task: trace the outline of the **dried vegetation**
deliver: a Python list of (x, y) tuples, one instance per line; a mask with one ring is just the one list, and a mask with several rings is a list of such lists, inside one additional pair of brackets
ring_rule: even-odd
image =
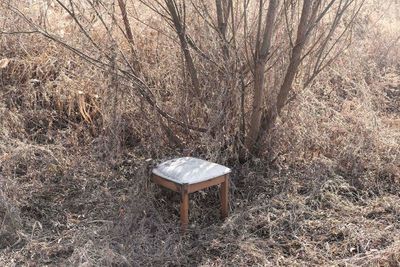
[[(55, 43), (34, 34), (22, 35), (0, 34), (0, 91), (0, 266), (180, 266), (274, 266), (278, 265), (295, 266), (400, 266), (400, 45), (399, 41), (400, 7), (397, 0), (382, 7), (379, 1), (369, 1), (359, 19), (353, 38), (353, 45), (333, 64), (322, 72), (311, 86), (297, 93), (290, 107), (284, 110), (270, 136), (267, 154), (239, 163), (234, 137), (192, 133), (179, 136), (180, 141), (174, 144), (162, 126), (158, 115), (121, 82), (117, 106), (113, 105), (114, 96), (108, 88), (114, 88), (112, 75), (95, 68)], [(231, 215), (224, 223), (218, 220), (218, 192), (212, 189), (194, 194), (190, 206), (191, 226), (187, 234), (180, 236), (178, 226), (178, 196), (151, 184), (148, 179), (150, 168), (160, 160), (179, 155), (199, 156), (231, 166), (234, 170), (232, 186)], [(184, 94), (174, 93), (173, 88), (183, 87), (181, 69), (169, 67), (181, 65), (180, 51), (170, 39), (133, 22), (143, 71), (167, 108), (183, 117), (188, 114), (199, 122), (218, 119), (218, 114), (210, 119), (208, 109), (212, 109), (220, 103), (218, 98), (204, 106), (189, 106)], [(11, 12), (3, 10), (7, 28), (11, 29)], [(199, 80), (206, 80), (208, 67), (204, 65)], [(148, 17), (147, 24), (154, 25), (160, 22), (156, 18)], [(216, 82), (210, 78), (207, 88)]]

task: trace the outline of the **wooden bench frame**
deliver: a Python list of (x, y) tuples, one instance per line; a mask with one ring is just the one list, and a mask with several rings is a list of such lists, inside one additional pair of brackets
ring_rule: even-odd
[(157, 184), (176, 192), (181, 193), (180, 211), (180, 215), (181, 227), (182, 231), (185, 231), (188, 225), (189, 219), (189, 194), (216, 185), (220, 185), (221, 212), (222, 218), (227, 218), (229, 211), (229, 174), (224, 175), (215, 177), (208, 180), (196, 183), (190, 184), (186, 183), (184, 184), (180, 184), (164, 178), (152, 173), (152, 181)]

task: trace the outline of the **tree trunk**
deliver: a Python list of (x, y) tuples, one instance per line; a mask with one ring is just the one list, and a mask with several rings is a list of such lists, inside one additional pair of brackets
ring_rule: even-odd
[(296, 42), (293, 48), (290, 60), (283, 83), (280, 88), (277, 98), (276, 105), (268, 108), (267, 112), (263, 114), (262, 118), (262, 122), (260, 124), (260, 128), (259, 135), (255, 139), (255, 144), (253, 148), (253, 153), (259, 154), (263, 145), (265, 138), (268, 134), (274, 125), (276, 120), (282, 109), (285, 105), (295, 77), (301, 62), (301, 58), (302, 52), (309, 34), (308, 30), (310, 23), (309, 19), (311, 10), (312, 0), (304, 0), (299, 24), (297, 33)]
[(118, 0), (118, 4), (120, 9), (123, 21), (124, 24), (126, 37), (130, 45), (131, 53), (131, 58), (133, 66), (132, 66), (135, 71), (138, 72), (140, 71), (140, 62), (139, 64), (137, 53), (134, 47), (134, 44), (133, 35), (128, 17), (126, 9), (126, 2), (125, 4), (123, 0)]
[(255, 142), (259, 133), (260, 126), (263, 107), (264, 101), (264, 87), (265, 79), (264, 75), (265, 63), (260, 61), (255, 67), (254, 74), (254, 92), (253, 99), (252, 112), (250, 120), (250, 126), (247, 138), (247, 147), (251, 150)]
[[(249, 150), (252, 151), (254, 150), (254, 146), (258, 137), (260, 133), (261, 120), (263, 112), (265, 90), (264, 92), (265, 84), (265, 79), (264, 75), (266, 62), (269, 54), (271, 45), (274, 26), (277, 4), (277, 0), (271, 0), (269, 4), (268, 10), (266, 18), (264, 32), (262, 40), (262, 44), (260, 45), (261, 40), (257, 40), (254, 73), (254, 94), (253, 99), (252, 112), (250, 120), (250, 125), (249, 132), (247, 138), (246, 145)], [(262, 23), (262, 19), (260, 17), (259, 23)]]
[(224, 59), (228, 59), (229, 57), (229, 53), (228, 42), (226, 38), (227, 22), (229, 18), (229, 15), (231, 10), (232, 0), (215, 0), (216, 4), (217, 18), (218, 26), (218, 30), (221, 38), (222, 44), (222, 50), (224, 58)]
[(304, 0), (303, 7), (297, 34), (296, 43), (292, 51), (292, 54), (283, 83), (280, 89), (277, 99), (277, 113), (279, 114), (281, 110), (284, 106), (286, 102), (289, 93), (292, 87), (293, 82), (299, 66), (301, 62), (301, 56), (303, 48), (304, 48), (307, 37), (307, 31), (309, 27), (309, 18), (311, 10), (311, 6), (312, 0)]
[(190, 90), (194, 96), (200, 96), (200, 86), (198, 78), (197, 71), (194, 64), (193, 59), (190, 53), (187, 38), (186, 40), (185, 26), (179, 13), (176, 4), (174, 0), (165, 0), (166, 4), (172, 20), (180, 42), (181, 49), (184, 55), (187, 70), (188, 70), (191, 81), (193, 88)]

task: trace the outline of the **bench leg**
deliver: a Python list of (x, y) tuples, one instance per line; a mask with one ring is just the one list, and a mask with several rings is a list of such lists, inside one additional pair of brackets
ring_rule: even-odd
[(181, 230), (183, 233), (186, 229), (188, 225), (188, 219), (189, 201), (188, 185), (184, 184), (182, 185), (181, 194), (180, 212)]
[(227, 217), (229, 212), (229, 176), (225, 174), (225, 178), (224, 182), (221, 183), (220, 189), (221, 207), (221, 214), (223, 219)]

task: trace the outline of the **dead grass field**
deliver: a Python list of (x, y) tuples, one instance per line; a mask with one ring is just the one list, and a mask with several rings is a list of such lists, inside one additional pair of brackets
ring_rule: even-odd
[[(0, 266), (400, 266), (400, 4), (396, 0), (389, 4), (371, 0), (367, 5), (353, 38), (353, 45), (331, 66), (322, 72), (314, 84), (298, 94), (291, 108), (285, 111), (272, 134), (268, 155), (241, 163), (228, 156), (235, 153), (235, 148), (228, 145), (221, 148), (220, 141), (207, 136), (188, 136), (184, 149), (168, 146), (161, 130), (152, 128), (142, 115), (139, 100), (129, 93), (125, 95), (120, 125), (122, 129), (121, 146), (116, 157), (110, 161), (106, 147), (108, 137), (101, 132), (110, 119), (107, 95), (108, 77), (59, 46), (36, 35), (0, 35), (0, 111)], [(184, 236), (179, 233), (179, 197), (152, 184), (149, 180), (150, 168), (164, 159), (189, 154), (224, 164), (233, 168), (231, 214), (225, 222), (219, 221), (218, 190), (211, 189), (193, 194), (190, 204), (190, 228)], [(138, 52), (142, 54), (144, 70), (156, 81), (170, 80), (173, 86), (180, 70), (169, 73), (168, 68), (179, 56), (179, 50), (169, 47), (169, 40), (138, 24)], [(164, 98), (168, 109), (176, 106), (180, 101), (161, 89), (157, 97)], [(160, 23), (157, 19), (148, 17), (149, 23)], [(69, 28), (60, 20), (60, 30)]]

